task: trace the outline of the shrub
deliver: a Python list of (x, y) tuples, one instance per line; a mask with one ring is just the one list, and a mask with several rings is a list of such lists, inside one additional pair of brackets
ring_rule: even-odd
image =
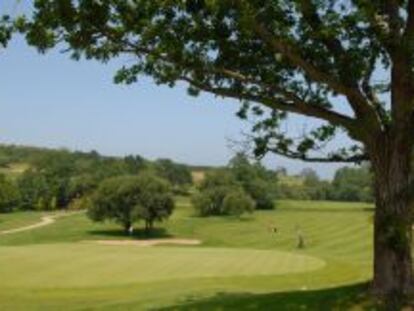
[(244, 190), (239, 183), (230, 172), (222, 170), (208, 173), (199, 188), (199, 192), (194, 195), (192, 199), (193, 204), (200, 216), (223, 215), (240, 215), (245, 212), (252, 212), (255, 206), (255, 203), (252, 199)]
[(245, 213), (252, 213), (255, 208), (255, 203), (253, 199), (247, 194), (243, 190), (239, 189), (231, 192), (226, 195), (223, 201), (223, 210), (227, 212), (230, 215), (240, 216)]

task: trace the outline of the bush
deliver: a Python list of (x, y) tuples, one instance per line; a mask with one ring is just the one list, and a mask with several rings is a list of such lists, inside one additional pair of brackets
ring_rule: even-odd
[[(247, 194), (231, 173), (223, 170), (208, 173), (199, 188), (199, 192), (194, 195), (192, 199), (192, 203), (200, 216), (223, 215), (240, 215), (245, 212), (250, 212), (254, 209), (255, 204), (251, 197)], [(240, 201), (236, 201), (236, 196), (240, 196)], [(240, 202), (240, 206), (236, 205)]]
[(226, 195), (223, 201), (223, 210), (227, 212), (230, 215), (240, 216), (245, 213), (252, 213), (255, 208), (255, 203), (253, 199), (242, 190), (240, 189), (231, 192)]
[(275, 204), (274, 205), (275, 197), (274, 192), (270, 183), (260, 179), (255, 179), (257, 180), (252, 180), (248, 185), (247, 183), (245, 190), (248, 195), (253, 199), (255, 203), (256, 209), (265, 210), (270, 210), (274, 208)]
[(227, 194), (234, 191), (234, 186), (218, 186), (213, 188), (201, 190), (201, 192), (197, 193), (192, 197), (192, 201), (193, 205), (198, 212), (199, 216), (225, 215), (228, 215), (227, 211), (223, 207), (223, 202)]
[(246, 155), (238, 153), (231, 159), (228, 167), (230, 172), (248, 195), (255, 201), (255, 205), (257, 209), (269, 210), (274, 208), (274, 204), (277, 194), (277, 176), (275, 173), (268, 170), (258, 162), (256, 163), (250, 163)]
[(155, 162), (155, 171), (160, 177), (164, 178), (170, 182), (173, 187), (174, 192), (178, 194), (184, 194), (182, 195), (188, 194), (188, 188), (192, 183), (192, 177), (190, 169), (186, 166), (181, 164), (174, 163), (174, 162), (168, 159), (160, 159)]

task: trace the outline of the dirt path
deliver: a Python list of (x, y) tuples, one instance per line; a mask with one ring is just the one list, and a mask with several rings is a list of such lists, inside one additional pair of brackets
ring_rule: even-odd
[(52, 215), (46, 215), (41, 218), (40, 222), (30, 225), (16, 228), (2, 231), (0, 231), (0, 235), (16, 233), (31, 230), (49, 225), (55, 222), (57, 218), (59, 218), (69, 216), (76, 214), (82, 213), (84, 211), (77, 211), (75, 212), (64, 212)]
[(161, 239), (139, 240), (108, 240), (86, 241), (88, 242), (92, 242), (103, 245), (120, 246), (118, 245), (127, 246), (141, 246), (141, 247), (161, 245), (189, 245), (187, 246), (195, 245), (199, 245), (202, 243), (200, 240), (192, 239), (179, 239), (172, 238), (168, 239)]

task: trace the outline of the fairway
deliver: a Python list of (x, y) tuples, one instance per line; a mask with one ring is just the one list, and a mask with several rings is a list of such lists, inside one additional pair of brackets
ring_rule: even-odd
[[(8, 247), (0, 248), (0, 273), (2, 280), (8, 287), (50, 288), (81, 287), (95, 287), (105, 284), (118, 285), (184, 278), (222, 277), (266, 275), (279, 275), (317, 270), (324, 266), (324, 262), (316, 258), (279, 251), (209, 248), (185, 248), (179, 247), (133, 248), (120, 246), (76, 245), (41, 245), (25, 247)], [(13, 269), (8, 268), (13, 265)]]
[[(258, 211), (254, 215), (241, 219), (230, 217), (196, 218), (187, 199), (179, 199), (177, 209), (170, 220), (159, 226), (153, 238), (201, 240), (202, 244), (195, 246), (181, 246), (175, 245), (143, 247), (135, 245), (133, 241), (144, 239), (138, 230), (136, 237), (125, 236), (118, 226), (112, 223), (92, 223), (83, 213), (57, 218), (54, 223), (33, 229), (0, 236), (0, 310), (147, 310), (151, 309), (194, 310), (216, 310), (226, 305), (226, 309), (249, 310), (266, 310), (269, 304), (282, 304), (286, 310), (297, 310), (303, 304), (309, 306), (309, 310), (320, 310), (320, 299), (328, 301), (321, 310), (333, 310), (338, 302), (335, 297), (340, 298), (340, 303), (353, 303), (360, 287), (343, 287), (368, 281), (371, 275), (372, 256), (372, 214), (369, 205), (344, 203), (321, 202), (281, 201), (275, 211)], [(32, 224), (35, 219), (39, 220), (43, 215), (21, 213), (12, 218), (3, 218), (3, 227), (9, 229)], [(304, 235), (306, 246), (303, 250), (297, 249), (295, 230), (299, 225)], [(116, 244), (119, 240), (131, 241), (122, 245), (100, 245), (97, 241), (111, 240)], [(269, 225), (276, 225), (279, 231), (275, 234), (268, 230)]]

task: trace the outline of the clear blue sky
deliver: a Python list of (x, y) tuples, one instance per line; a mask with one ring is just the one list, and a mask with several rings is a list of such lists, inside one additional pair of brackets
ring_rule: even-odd
[[(241, 132), (249, 129), (248, 123), (240, 120), (234, 115), (238, 106), (237, 102), (216, 98), (210, 95), (203, 95), (197, 98), (188, 96), (184, 87), (180, 86), (173, 89), (154, 85), (150, 79), (144, 79), (132, 86), (114, 85), (112, 81), (113, 75), (121, 63), (102, 64), (90, 61), (75, 62), (69, 59), (67, 55), (54, 51), (45, 55), (40, 55), (33, 49), (26, 46), (20, 37), (11, 42), (8, 49), (0, 51), (0, 142), (51, 147), (62, 147), (86, 151), (94, 149), (103, 154), (110, 155), (138, 154), (151, 159), (163, 157), (190, 164), (211, 165), (224, 165), (233, 154), (228, 145), (228, 139), (242, 139)], [(288, 160), (269, 155), (264, 161), (268, 167), (286, 166), (290, 172), (296, 173), (305, 167), (314, 167), (322, 177), (330, 178), (338, 165), (311, 164)], [(345, 143), (345, 140), (338, 140), (337, 144)]]

